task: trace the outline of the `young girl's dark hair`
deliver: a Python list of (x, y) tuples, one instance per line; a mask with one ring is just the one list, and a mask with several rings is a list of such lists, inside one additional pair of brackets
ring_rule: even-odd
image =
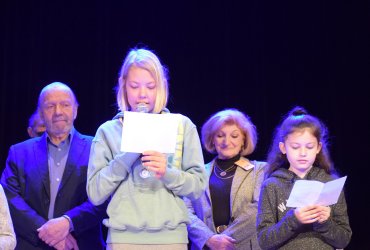
[(318, 143), (321, 143), (322, 147), (320, 151), (317, 155), (313, 165), (323, 169), (329, 174), (333, 175), (337, 175), (330, 157), (327, 145), (328, 131), (326, 127), (318, 118), (308, 114), (304, 108), (297, 106), (296, 105), (288, 114), (279, 126), (275, 130), (273, 142), (270, 148), (267, 159), (268, 163), (268, 167), (266, 173), (266, 178), (270, 176), (277, 168), (289, 168), (289, 163), (286, 155), (281, 152), (279, 148), (279, 142), (285, 142), (289, 134), (307, 129), (316, 137)]

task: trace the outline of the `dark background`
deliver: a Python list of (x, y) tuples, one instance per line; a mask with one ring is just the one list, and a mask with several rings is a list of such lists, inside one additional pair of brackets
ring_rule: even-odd
[[(26, 130), (28, 119), (35, 109), (39, 92), (45, 85), (55, 81), (67, 83), (75, 92), (80, 104), (79, 113), (75, 125), (80, 132), (93, 135), (100, 124), (113, 117), (117, 110), (114, 89), (122, 61), (129, 49), (138, 45), (144, 45), (155, 51), (170, 71), (170, 100), (168, 106), (171, 112), (186, 114), (199, 128), (211, 114), (225, 108), (237, 108), (249, 115), (259, 131), (259, 141), (256, 152), (249, 158), (263, 160), (266, 156), (274, 128), (280, 121), (282, 116), (296, 105), (304, 106), (309, 112), (321, 118), (330, 129), (330, 151), (337, 168), (342, 175), (347, 175), (346, 194), (353, 237), (348, 249), (362, 249), (368, 243), (366, 239), (369, 213), (368, 199), (369, 195), (370, 117), (370, 94), (368, 90), (370, 58), (369, 49), (369, 15), (370, 11), (369, 2), (351, 1), (294, 1), (290, 2), (257, 0), (217, 1), (124, 1), (34, 1), (2, 0), (0, 4), (0, 118), (0, 171), (4, 165), (10, 145), (28, 139)], [(208, 162), (212, 156), (205, 153), (205, 158)]]

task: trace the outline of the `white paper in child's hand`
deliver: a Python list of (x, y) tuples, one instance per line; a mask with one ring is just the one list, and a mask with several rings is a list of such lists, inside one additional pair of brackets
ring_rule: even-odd
[(310, 205), (321, 205), (326, 206), (331, 205), (337, 203), (340, 194), (342, 190), (347, 177), (347, 176), (331, 181), (324, 183), (318, 181), (308, 180), (300, 180), (296, 181), (294, 185), (286, 205), (288, 207), (302, 207)]
[(124, 114), (121, 145), (121, 151), (141, 153), (147, 150), (152, 150), (164, 153), (174, 153), (175, 151), (178, 126), (180, 118), (180, 114), (159, 114), (145, 113), (125, 111)]

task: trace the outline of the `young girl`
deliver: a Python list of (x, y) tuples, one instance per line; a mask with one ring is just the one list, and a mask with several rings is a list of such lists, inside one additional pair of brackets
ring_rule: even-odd
[[(196, 199), (204, 192), (206, 185), (206, 177), (200, 141), (196, 128), (189, 118), (182, 116), (179, 123), (175, 153), (167, 155), (157, 151), (149, 150), (142, 153), (121, 152), (122, 125), (124, 118), (124, 113), (120, 112), (113, 120), (107, 121), (99, 127), (92, 144), (88, 170), (87, 192), (90, 199), (96, 206), (110, 199), (107, 211), (108, 217), (104, 222), (108, 229), (107, 249), (163, 249), (186, 250), (188, 241), (186, 224), (188, 223), (187, 208), (181, 197)], [(121, 111), (127, 111), (146, 112), (159, 114), (170, 113), (166, 107), (168, 96), (168, 88), (166, 71), (155, 54), (148, 49), (133, 49), (128, 54), (122, 66), (117, 89), (117, 103)]]
[(257, 218), (257, 231), (259, 243), (262, 249), (330, 249), (346, 247), (350, 240), (352, 232), (349, 223), (346, 203), (343, 190), (336, 204), (329, 206), (314, 205), (298, 208), (286, 207), (286, 202), (296, 180), (314, 180), (322, 182), (327, 182), (337, 178), (333, 165), (330, 159), (326, 144), (327, 130), (317, 117), (309, 115), (302, 107), (295, 107), (277, 129), (268, 157), (268, 169), (266, 173), (267, 179), (263, 182), (259, 202)]

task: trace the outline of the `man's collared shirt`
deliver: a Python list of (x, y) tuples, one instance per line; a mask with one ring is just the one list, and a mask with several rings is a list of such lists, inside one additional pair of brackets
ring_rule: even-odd
[(73, 128), (68, 137), (58, 145), (53, 144), (47, 134), (48, 156), (49, 177), (50, 181), (50, 204), (48, 214), (48, 218), (50, 219), (54, 218), (54, 208), (56, 196), (62, 179), (66, 164), (70, 147), (70, 144), (72, 140), (73, 134)]

